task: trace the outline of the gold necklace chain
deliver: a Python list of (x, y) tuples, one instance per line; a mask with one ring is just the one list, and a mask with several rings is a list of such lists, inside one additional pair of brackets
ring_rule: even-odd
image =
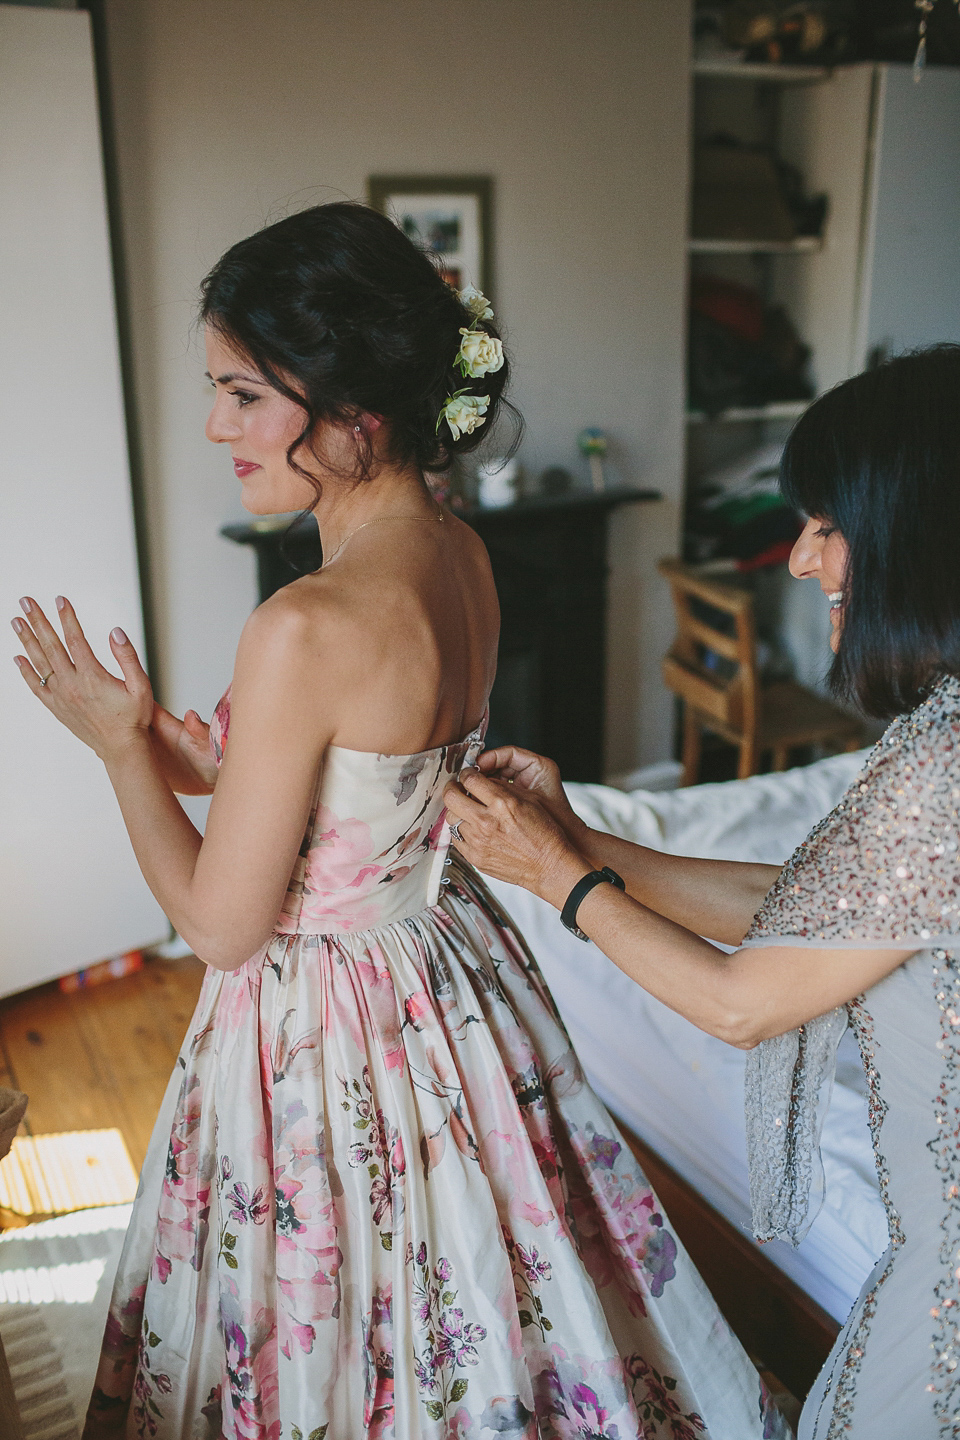
[(437, 521), (443, 524), (444, 516), (442, 508), (438, 508), (437, 513), (431, 516), (396, 515), (376, 517), (362, 524), (347, 534), (329, 557), (325, 557), (321, 568), (325, 568), (333, 562), (348, 542), (352, 538), (362, 530), (375, 524), (390, 521), (408, 520), (418, 522)]

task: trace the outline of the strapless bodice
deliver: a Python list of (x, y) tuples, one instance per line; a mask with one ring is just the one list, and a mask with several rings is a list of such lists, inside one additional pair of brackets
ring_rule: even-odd
[[(482, 749), (487, 717), (462, 741), (406, 756), (385, 755), (330, 746), (325, 753), (305, 834), (275, 929), (278, 934), (336, 934), (379, 928), (409, 917), (437, 903), (450, 838), (443, 801), (444, 786), (463, 766), (473, 764)], [(229, 689), (218, 704), (210, 727), (211, 747), (219, 765), (229, 731)]]

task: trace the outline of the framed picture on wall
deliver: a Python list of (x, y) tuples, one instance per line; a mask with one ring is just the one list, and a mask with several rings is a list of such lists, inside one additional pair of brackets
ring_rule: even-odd
[(369, 204), (391, 217), (409, 237), (428, 251), (444, 278), (457, 290), (471, 283), (490, 297), (493, 285), (491, 239), (492, 180), (488, 177), (374, 176), (368, 180)]

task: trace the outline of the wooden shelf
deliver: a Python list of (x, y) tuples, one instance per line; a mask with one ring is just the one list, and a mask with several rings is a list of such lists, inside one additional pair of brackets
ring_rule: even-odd
[(766, 63), (754, 63), (726, 60), (694, 60), (692, 68), (694, 76), (780, 83), (816, 83), (830, 78), (832, 72), (830, 67)]
[(708, 423), (745, 423), (792, 419), (799, 418), (813, 401), (805, 400), (774, 402), (763, 406), (753, 407), (732, 407), (711, 416), (700, 410), (688, 411), (686, 415), (687, 422), (691, 424)]
[(688, 251), (695, 254), (751, 254), (760, 253), (783, 254), (798, 254), (815, 253), (823, 248), (823, 238), (818, 236), (800, 236), (790, 241), (773, 241), (755, 240), (690, 238), (687, 243)]

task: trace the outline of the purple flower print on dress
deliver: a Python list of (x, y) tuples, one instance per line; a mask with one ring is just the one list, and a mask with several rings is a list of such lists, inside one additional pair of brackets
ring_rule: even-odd
[(391, 1250), (393, 1230), (397, 1228), (404, 1206), (402, 1186), (405, 1174), (405, 1153), (398, 1130), (388, 1122), (381, 1108), (375, 1106), (368, 1066), (363, 1067), (362, 1084), (354, 1078), (352, 1083), (339, 1076), (344, 1094), (341, 1106), (354, 1116), (354, 1128), (365, 1132), (365, 1138), (352, 1144), (349, 1154), (351, 1168), (367, 1167), (371, 1182), (369, 1197), (374, 1223), (378, 1228), (389, 1213), (390, 1224), (388, 1229), (379, 1231), (383, 1249)]
[(89, 1411), (89, 1422), (106, 1427), (118, 1411), (119, 1403), (126, 1400), (135, 1389), (142, 1342), (143, 1310), (146, 1287), (145, 1281), (133, 1289), (124, 1303), (114, 1303), (108, 1315), (102, 1352), (94, 1382)]
[(479, 1364), (478, 1346), (486, 1339), (487, 1331), (482, 1325), (465, 1319), (462, 1308), (453, 1306), (458, 1294), (452, 1289), (453, 1269), (447, 1257), (440, 1257), (431, 1272), (428, 1262), (426, 1244), (422, 1241), (414, 1254), (412, 1243), (408, 1243), (404, 1263), (414, 1269), (410, 1298), (415, 1324), (420, 1333), (420, 1340), (414, 1350), (414, 1370), (427, 1416), (436, 1421), (449, 1418), (449, 1408), (464, 1398), (470, 1383), (465, 1377), (455, 1375), (455, 1370)]
[(153, 1370), (151, 1366), (151, 1352), (162, 1343), (161, 1338), (153, 1332), (144, 1313), (139, 1342), (138, 1363), (133, 1388), (133, 1417), (137, 1426), (137, 1434), (140, 1440), (158, 1435), (158, 1420), (164, 1420), (164, 1414), (155, 1396), (170, 1394), (173, 1388), (171, 1377), (165, 1372)]
[(761, 1377), (758, 1376), (760, 1396), (759, 1401), (760, 1416), (763, 1422), (763, 1440), (782, 1440), (786, 1423), (771, 1394)]
[(379, 1228), (384, 1217), (392, 1208), (392, 1194), (387, 1181), (382, 1174), (378, 1173), (371, 1179), (370, 1198), (373, 1222)]
[(633, 1440), (635, 1436), (648, 1436), (640, 1420), (632, 1397), (626, 1387), (622, 1363), (618, 1357), (602, 1361), (592, 1361), (582, 1356), (569, 1356), (560, 1346), (553, 1346), (551, 1363), (532, 1379), (537, 1415), (542, 1424), (548, 1417), (552, 1423), (549, 1433), (557, 1440)]
[(276, 1271), (280, 1302), (276, 1310), (280, 1351), (289, 1359), (295, 1351), (312, 1352), (318, 1323), (340, 1315), (340, 1269), (344, 1260), (339, 1246), (336, 1211), (327, 1171), (324, 1137), (301, 1099), (274, 1109), (274, 1174), (276, 1197)]
[[(612, 1170), (616, 1161), (622, 1149), (621, 1145), (611, 1137), (593, 1134), (590, 1156), (593, 1164), (600, 1168)], [(588, 1133), (593, 1128), (588, 1125)]]
[(570, 1209), (576, 1230), (578, 1250), (598, 1288), (614, 1283), (618, 1284), (633, 1314), (646, 1314), (646, 1294), (659, 1299), (666, 1283), (675, 1277), (678, 1250), (674, 1239), (665, 1228), (655, 1195), (640, 1179), (635, 1164), (615, 1139), (597, 1133), (591, 1123), (583, 1131), (572, 1129), (569, 1136), (580, 1163), (580, 1174), (569, 1173)]
[(644, 1258), (645, 1267), (649, 1278), (651, 1295), (658, 1299), (662, 1294), (666, 1282), (674, 1278), (676, 1273), (675, 1262), (679, 1251), (674, 1238), (663, 1226), (663, 1218), (658, 1212), (650, 1215), (651, 1231), (648, 1238), (646, 1254)]
[(553, 1324), (544, 1311), (544, 1303), (538, 1292), (542, 1283), (549, 1282), (552, 1272), (551, 1263), (541, 1256), (535, 1247), (527, 1249), (516, 1241), (507, 1227), (502, 1227), (503, 1241), (511, 1263), (517, 1307), (517, 1317), (522, 1330), (534, 1325), (538, 1328), (542, 1339), (546, 1341), (547, 1332), (553, 1330)]
[(282, 1426), (279, 1416), (279, 1384), (275, 1344), (276, 1328), (274, 1311), (263, 1307), (247, 1310), (235, 1293), (228, 1288), (221, 1292), (221, 1320), (226, 1380), (226, 1386), (221, 1398), (223, 1413), (223, 1433), (237, 1440), (281, 1440)]
[(240, 1224), (251, 1222), (258, 1225), (264, 1223), (270, 1213), (270, 1204), (264, 1197), (264, 1187), (259, 1186), (251, 1197), (247, 1185), (238, 1181), (234, 1186), (228, 1198), (234, 1207), (230, 1210), (230, 1217)]
[(392, 1285), (388, 1284), (374, 1288), (371, 1306), (366, 1318), (364, 1352), (365, 1376), (363, 1420), (365, 1440), (394, 1440), (394, 1347), (392, 1309)]
[(528, 1435), (535, 1435), (538, 1431), (529, 1427), (536, 1418), (516, 1394), (508, 1396), (497, 1396), (491, 1399), (482, 1413), (480, 1419), (481, 1429), (490, 1431), (498, 1435), (521, 1437), (525, 1440)]
[(153, 1273), (163, 1284), (167, 1281), (176, 1262), (186, 1263), (198, 1272), (201, 1268), (209, 1229), (210, 1199), (216, 1172), (215, 1155), (204, 1148), (201, 1138), (202, 1089), (199, 1075), (188, 1072), (184, 1079), (171, 1132), (160, 1199), (156, 1232)]
[(439, 1341), (437, 1348), (438, 1362), (442, 1365), (448, 1356), (455, 1366), (477, 1365), (479, 1361), (479, 1355), (476, 1347), (486, 1336), (486, 1329), (477, 1323), (465, 1321), (462, 1309), (452, 1308), (441, 1315)]
[(523, 1267), (526, 1278), (531, 1285), (535, 1285), (542, 1281), (549, 1281), (551, 1274), (551, 1265), (549, 1261), (539, 1255), (537, 1249), (533, 1247), (528, 1251), (518, 1242), (516, 1246), (516, 1253)]
[[(625, 1366), (628, 1375), (632, 1381), (634, 1398), (641, 1416), (647, 1427), (668, 1425), (671, 1440), (695, 1440), (706, 1431), (706, 1424), (697, 1412), (683, 1413), (674, 1396), (679, 1382), (667, 1374), (662, 1375), (637, 1353), (627, 1359)], [(770, 1435), (780, 1435), (779, 1431), (772, 1431)]]

